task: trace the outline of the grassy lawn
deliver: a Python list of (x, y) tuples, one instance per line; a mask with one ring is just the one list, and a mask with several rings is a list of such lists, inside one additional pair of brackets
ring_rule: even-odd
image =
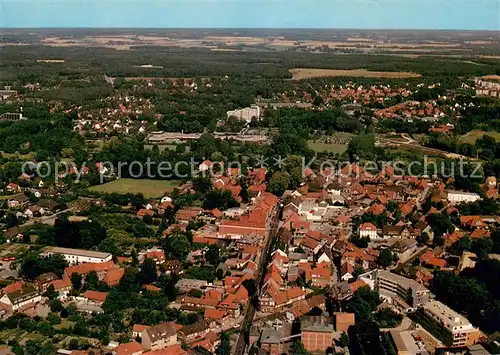
[(26, 154), (14, 153), (10, 153), (0, 152), (0, 156), (1, 156), (4, 158), (10, 159), (17, 158), (17, 157), (24, 160), (34, 160), (35, 156), (35, 154), (36, 153), (32, 152)]
[(347, 150), (348, 146), (349, 145), (343, 144), (336, 144), (334, 143), (330, 144), (322, 142), (315, 142), (312, 140), (308, 140), (307, 143), (308, 147), (312, 149), (316, 152), (321, 152), (325, 151), (334, 153), (338, 154), (342, 154)]
[(473, 130), (460, 137), (460, 141), (463, 143), (475, 144), (476, 140), (482, 137), (484, 136), (482, 135), (487, 135), (496, 139), (497, 142), (500, 141), (500, 132), (494, 131)]
[(179, 181), (173, 180), (161, 180), (139, 179), (128, 179), (122, 178), (101, 185), (97, 185), (90, 188), (91, 191), (103, 192), (106, 193), (141, 193), (148, 198), (154, 198), (161, 197), (172, 190), (179, 185)]

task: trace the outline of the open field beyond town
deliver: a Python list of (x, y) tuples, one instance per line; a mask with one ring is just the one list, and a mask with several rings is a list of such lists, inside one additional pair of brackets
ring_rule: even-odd
[(159, 180), (137, 179), (127, 179), (119, 179), (100, 185), (94, 186), (90, 189), (93, 191), (109, 193), (141, 193), (148, 198), (160, 197), (171, 191), (180, 184), (178, 181), (170, 180)]
[(421, 76), (420, 74), (407, 72), (390, 72), (370, 71), (363, 69), (344, 70), (330, 69), (301, 68), (293, 68), (295, 69), (290, 69), (290, 73), (293, 75), (292, 80), (298, 80), (321, 77), (338, 77), (342, 76), (353, 77), (385, 78), (391, 79), (404, 78), (417, 78)]
[(478, 139), (483, 137), (485, 135), (495, 138), (496, 142), (500, 141), (500, 132), (494, 131), (473, 130), (465, 134), (460, 137), (460, 141), (464, 143), (475, 144)]

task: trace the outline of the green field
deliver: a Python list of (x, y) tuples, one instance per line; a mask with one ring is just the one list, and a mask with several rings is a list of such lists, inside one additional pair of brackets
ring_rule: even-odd
[(463, 143), (475, 144), (476, 141), (484, 135), (487, 135), (496, 139), (497, 142), (500, 141), (500, 132), (494, 131), (473, 130), (460, 137), (460, 141)]
[(168, 192), (172, 191), (175, 187), (179, 186), (179, 181), (173, 180), (161, 180), (139, 179), (128, 179), (122, 178), (100, 185), (92, 186), (89, 190), (94, 191), (108, 193), (142, 193), (145, 197), (152, 198), (162, 197)]
[(342, 154), (347, 150), (348, 146), (347, 144), (336, 144), (334, 143), (330, 144), (322, 142), (315, 142), (312, 140), (308, 140), (307, 143), (308, 147), (312, 149), (316, 152), (321, 152), (325, 151), (330, 152), (337, 154)]

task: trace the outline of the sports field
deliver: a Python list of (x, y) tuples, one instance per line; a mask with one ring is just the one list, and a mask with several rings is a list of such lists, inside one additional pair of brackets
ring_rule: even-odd
[(89, 190), (94, 191), (108, 193), (142, 193), (145, 197), (152, 198), (156, 198), (164, 196), (167, 193), (172, 191), (175, 187), (179, 186), (180, 182), (175, 180), (162, 180), (140, 179), (130, 179), (122, 178), (104, 184), (93, 186)]

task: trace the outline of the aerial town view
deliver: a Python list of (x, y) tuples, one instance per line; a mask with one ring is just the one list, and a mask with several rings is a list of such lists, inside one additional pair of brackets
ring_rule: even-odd
[[(356, 6), (335, 0), (319, 2), (241, 1), (57, 2), (0, 1), (0, 287), (0, 355), (252, 355), (311, 354), (391, 355), (500, 354), (500, 5), (494, 2), (458, 3), (451, 13), (445, 2), (359, 2)], [(415, 20), (412, 13), (431, 9), (433, 15)]]

